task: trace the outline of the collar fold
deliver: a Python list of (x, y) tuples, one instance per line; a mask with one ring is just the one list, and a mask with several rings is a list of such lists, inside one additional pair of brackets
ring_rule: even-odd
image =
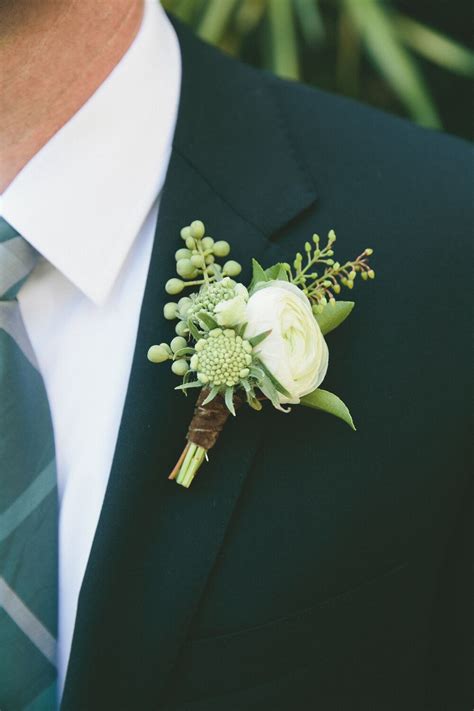
[(1, 197), (0, 212), (46, 259), (98, 305), (105, 302), (118, 276), (130, 249), (151, 207), (162, 188), (168, 165), (178, 106), (181, 72), (180, 50), (176, 35), (160, 4), (154, 0), (146, 0), (142, 25), (133, 43), (105, 81), (81, 108), (28, 163)]

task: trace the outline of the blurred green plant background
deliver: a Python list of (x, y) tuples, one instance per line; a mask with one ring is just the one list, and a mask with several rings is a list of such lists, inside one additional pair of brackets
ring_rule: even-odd
[(474, 53), (469, 46), (473, 33), (473, 0), (310, 0), (162, 0), (165, 8), (192, 26), (201, 37), (250, 64), (268, 69), (283, 77), (295, 79), (356, 98), (378, 107), (409, 118), (426, 127), (442, 129), (469, 139), (473, 139), (472, 82), (474, 75)]

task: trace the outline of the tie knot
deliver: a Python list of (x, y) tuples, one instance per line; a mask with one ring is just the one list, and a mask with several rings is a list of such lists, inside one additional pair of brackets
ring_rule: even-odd
[(13, 300), (35, 266), (39, 256), (38, 252), (5, 220), (0, 217), (0, 301)]

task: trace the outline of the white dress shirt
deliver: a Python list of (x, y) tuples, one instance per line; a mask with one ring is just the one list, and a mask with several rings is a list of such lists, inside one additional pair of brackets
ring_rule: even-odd
[(99, 88), (80, 109), (28, 163), (0, 198), (0, 214), (44, 256), (19, 294), (20, 309), (44, 379), (51, 410), (55, 436), (60, 510), (59, 533), (59, 616), (58, 653), (59, 689), (63, 688), (75, 622), (78, 597), (107, 486), (128, 383), (159, 206), (159, 198), (168, 166), (178, 107), (181, 77), (181, 59), (177, 35), (157, 0), (146, 0), (143, 22), (130, 48)]

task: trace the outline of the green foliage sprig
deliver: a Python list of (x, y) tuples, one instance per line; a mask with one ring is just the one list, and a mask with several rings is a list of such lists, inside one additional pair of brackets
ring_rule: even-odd
[[(313, 246), (310, 241), (305, 243), (305, 258), (301, 252), (297, 253), (292, 266), (287, 265), (289, 280), (304, 292), (312, 304), (314, 313), (321, 313), (327, 303), (335, 304), (335, 295), (340, 295), (342, 285), (352, 290), (356, 278), (359, 273), (363, 280), (375, 279), (375, 273), (368, 263), (368, 259), (373, 253), (373, 248), (367, 248), (354, 260), (342, 264), (333, 259), (334, 253), (333, 247), (336, 240), (336, 233), (332, 229), (328, 234), (327, 244), (321, 248), (319, 235), (313, 234)], [(322, 270), (316, 271), (319, 266)]]

